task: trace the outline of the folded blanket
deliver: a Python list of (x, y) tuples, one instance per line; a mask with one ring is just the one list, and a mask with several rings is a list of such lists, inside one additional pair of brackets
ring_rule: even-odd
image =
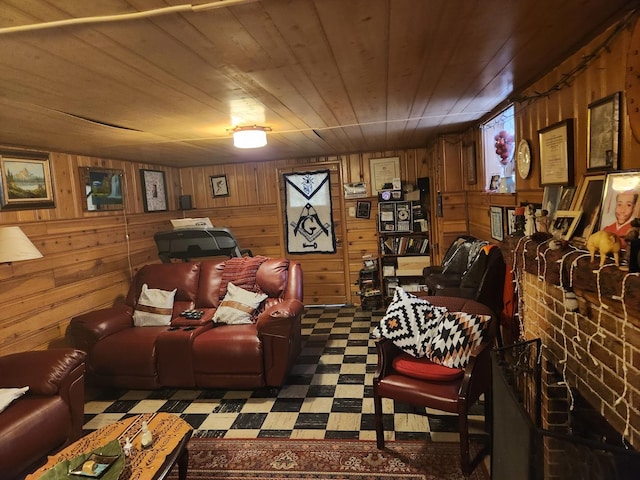
[(227, 294), (227, 285), (230, 281), (236, 286), (248, 291), (256, 293), (262, 293), (259, 286), (256, 283), (256, 273), (261, 264), (269, 258), (260, 255), (255, 257), (234, 257), (226, 261), (223, 269), (221, 282), (219, 290), (219, 298), (221, 299)]

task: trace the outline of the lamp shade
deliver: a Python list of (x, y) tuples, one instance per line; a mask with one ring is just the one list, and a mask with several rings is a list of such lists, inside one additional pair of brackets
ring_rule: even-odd
[(250, 126), (246, 127), (237, 127), (233, 129), (234, 146), (237, 148), (249, 149), (250, 148), (258, 148), (266, 146), (267, 142), (266, 127), (254, 126)]
[(20, 228), (17, 226), (8, 226), (4, 227), (0, 227), (0, 263), (8, 263), (17, 261), (33, 259), (42, 257), (42, 255)]

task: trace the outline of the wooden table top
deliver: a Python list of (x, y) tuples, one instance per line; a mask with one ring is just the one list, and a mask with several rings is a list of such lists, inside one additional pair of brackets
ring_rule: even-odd
[[(178, 416), (174, 414), (161, 412), (140, 415), (119, 421), (101, 428), (87, 435), (55, 454), (49, 457), (47, 463), (32, 474), (26, 477), (26, 480), (37, 480), (47, 471), (59, 463), (93, 451), (116, 439), (124, 446), (127, 436), (133, 445), (131, 453), (126, 459), (126, 464), (121, 478), (131, 480), (154, 480), (164, 477), (186, 446), (192, 432), (192, 427)], [(145, 449), (141, 446), (140, 435), (143, 421), (147, 421), (149, 428), (153, 435), (154, 441), (152, 446)]]

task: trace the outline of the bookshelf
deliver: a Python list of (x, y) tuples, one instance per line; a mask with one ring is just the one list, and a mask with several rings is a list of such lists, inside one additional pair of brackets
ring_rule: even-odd
[(386, 303), (390, 300), (397, 286), (401, 286), (408, 291), (416, 292), (420, 290), (422, 283), (422, 269), (430, 264), (430, 244), (428, 212), (424, 212), (419, 202), (413, 201), (379, 202), (379, 246), (380, 282)]

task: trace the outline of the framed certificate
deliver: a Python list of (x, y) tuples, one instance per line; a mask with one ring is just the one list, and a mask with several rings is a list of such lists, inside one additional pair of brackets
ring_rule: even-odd
[(387, 158), (370, 159), (370, 169), (371, 181), (372, 195), (375, 195), (383, 189), (386, 184), (392, 184), (394, 179), (400, 179), (400, 174), (399, 157), (391, 157)]
[(539, 131), (540, 155), (541, 185), (568, 185), (572, 182), (573, 176), (573, 119), (567, 119), (547, 127)]

